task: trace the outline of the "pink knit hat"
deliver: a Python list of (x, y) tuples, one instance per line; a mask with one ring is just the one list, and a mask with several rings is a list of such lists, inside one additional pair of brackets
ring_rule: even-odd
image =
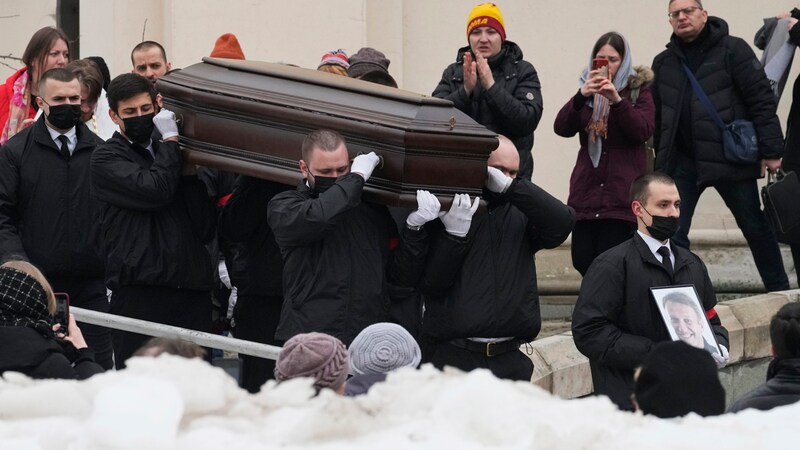
[(302, 377), (315, 378), (314, 386), (318, 389), (326, 388), (337, 389), (345, 382), (348, 372), (348, 357), (346, 348), (340, 340), (324, 333), (312, 332), (293, 336), (287, 341), (279, 354), (274, 372), (277, 381), (281, 382), (290, 379)]

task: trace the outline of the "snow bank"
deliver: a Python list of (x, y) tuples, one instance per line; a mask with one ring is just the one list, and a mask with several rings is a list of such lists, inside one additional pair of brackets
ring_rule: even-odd
[(0, 381), (0, 449), (88, 449), (97, 448), (178, 449), (262, 448), (373, 449), (415, 448), (428, 449), (599, 449), (618, 448), (661, 449), (665, 448), (704, 449), (790, 448), (800, 404), (765, 412), (752, 411), (706, 419), (691, 415), (683, 419), (667, 421), (619, 411), (604, 397), (564, 401), (528, 383), (500, 381), (484, 370), (465, 374), (455, 371), (439, 372), (428, 366), (391, 375), (385, 383), (375, 386), (366, 397), (344, 398), (325, 390), (315, 398), (309, 380), (294, 380), (278, 386), (271, 382), (256, 396), (239, 389), (226, 373), (203, 362), (164, 355), (158, 358), (138, 358), (130, 361), (125, 371), (102, 374), (84, 382), (64, 381), (34, 381), (18, 374), (7, 374)]

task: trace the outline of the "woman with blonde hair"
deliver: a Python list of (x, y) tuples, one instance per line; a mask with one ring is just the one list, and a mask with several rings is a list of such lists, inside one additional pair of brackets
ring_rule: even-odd
[(15, 260), (4, 263), (0, 268), (0, 374), (7, 372), (20, 372), (36, 379), (48, 378), (85, 379), (104, 370), (95, 362), (93, 352), (89, 349), (73, 316), (69, 315), (68, 334), (53, 325), (53, 315), (56, 305), (55, 296), (50, 285), (38, 268), (25, 261)]

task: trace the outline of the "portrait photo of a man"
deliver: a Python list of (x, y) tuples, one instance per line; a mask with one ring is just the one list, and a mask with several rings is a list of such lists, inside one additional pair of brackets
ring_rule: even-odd
[(681, 340), (694, 347), (704, 349), (711, 354), (719, 354), (720, 351), (694, 290), (691, 286), (653, 289), (653, 294), (661, 308), (662, 315), (673, 340)]

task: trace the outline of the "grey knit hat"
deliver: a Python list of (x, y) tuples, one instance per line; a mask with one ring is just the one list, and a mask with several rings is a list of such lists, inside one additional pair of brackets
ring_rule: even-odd
[(315, 378), (314, 386), (318, 389), (327, 388), (336, 389), (343, 385), (348, 373), (348, 361), (346, 348), (340, 340), (334, 337), (323, 333), (312, 332), (308, 333), (295, 335), (286, 342), (279, 354), (274, 371), (276, 378), (279, 382), (295, 378), (306, 377)]
[(419, 346), (412, 336), (402, 326), (392, 323), (377, 323), (367, 327), (358, 334), (352, 342), (348, 350), (350, 361), (350, 372), (356, 375), (386, 373), (402, 367), (417, 367), (421, 359), (421, 352)]
[(390, 61), (383, 53), (373, 48), (365, 47), (359, 50), (349, 58), (348, 77), (354, 78), (358, 78), (367, 73), (374, 71), (381, 71), (388, 74), (388, 69)]

